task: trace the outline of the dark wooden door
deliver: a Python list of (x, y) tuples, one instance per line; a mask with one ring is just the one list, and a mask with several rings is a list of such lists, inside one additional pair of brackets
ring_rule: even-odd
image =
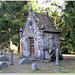
[(33, 56), (34, 56), (35, 53), (34, 48), (34, 38), (30, 38), (30, 55)]

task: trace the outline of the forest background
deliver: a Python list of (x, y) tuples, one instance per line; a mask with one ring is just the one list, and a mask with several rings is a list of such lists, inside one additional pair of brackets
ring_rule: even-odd
[(57, 29), (61, 29), (60, 41), (61, 47), (61, 52), (64, 53), (70, 53), (75, 52), (75, 1), (70, 1), (60, 2), (60, 4), (54, 1), (50, 0), (45, 0), (45, 2), (40, 3), (38, 0), (36, 1), (0, 1), (0, 50), (2, 51), (3, 48), (6, 47), (9, 49), (11, 45), (11, 47), (12, 49), (17, 51), (18, 53), (20, 50), (20, 35), (19, 37), (20, 28), (24, 28), (23, 27), (25, 24), (29, 11), (29, 4), (32, 4), (33, 11), (36, 11), (37, 12), (46, 14), (46, 11), (48, 11), (48, 13), (51, 18)]

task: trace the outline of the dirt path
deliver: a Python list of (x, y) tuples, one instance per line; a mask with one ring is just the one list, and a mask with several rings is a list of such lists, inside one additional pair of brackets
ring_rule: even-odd
[(30, 64), (20, 65), (18, 63), (20, 59), (19, 56), (14, 56), (13, 59), (14, 65), (9, 66), (11, 65), (9, 65), (9, 61), (3, 61), (6, 62), (8, 65), (8, 67), (4, 69), (3, 68), (3, 73), (15, 73), (24, 72), (26, 70), (30, 69)]
[[(42, 61), (34, 61), (32, 62), (36, 62), (38, 67), (38, 70), (36, 71), (32, 71), (31, 68), (31, 64), (27, 64), (19, 65), (18, 63), (20, 59), (19, 56), (14, 56), (13, 60), (14, 58), (14, 65), (10, 66), (9, 63), (9, 61), (3, 61), (6, 62), (8, 65), (8, 67), (4, 68), (1, 70), (0, 69), (0, 73), (24, 73), (28, 72), (26, 73), (33, 72), (39, 72), (40, 74), (40, 72), (44, 73), (45, 72), (46, 73), (55, 72), (55, 68), (56, 68), (55, 62), (45, 63)], [(60, 68), (61, 68), (63, 72), (69, 72), (67, 71), (73, 69), (74, 68), (75, 69), (73, 65), (72, 64), (72, 62), (74, 62), (75, 63), (75, 59), (72, 58), (75, 58), (75, 56), (70, 57), (72, 56), (64, 56), (64, 60), (60, 61)], [(73, 71), (74, 73), (75, 71), (75, 70)], [(70, 66), (72, 65), (72, 67)], [(67, 68), (68, 70), (66, 70)], [(75, 64), (74, 64), (74, 65), (75, 65)]]

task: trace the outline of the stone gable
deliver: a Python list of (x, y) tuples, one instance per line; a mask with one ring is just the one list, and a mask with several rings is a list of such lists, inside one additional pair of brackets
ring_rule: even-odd
[(21, 40), (21, 55), (25, 57), (35, 56), (36, 57), (40, 59), (44, 59), (46, 55), (47, 58), (47, 54), (49, 57), (49, 55), (52, 50), (56, 51), (56, 49), (57, 47), (60, 51), (60, 39), (59, 35), (61, 31), (57, 30), (48, 14), (47, 15), (39, 13), (33, 11), (31, 7), (30, 8), (29, 14), (24, 27), (23, 28)]

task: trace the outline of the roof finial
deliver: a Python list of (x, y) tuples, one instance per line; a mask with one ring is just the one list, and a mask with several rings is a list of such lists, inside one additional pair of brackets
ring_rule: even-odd
[(31, 8), (32, 4), (29, 4), (29, 11), (32, 11), (32, 6)]

